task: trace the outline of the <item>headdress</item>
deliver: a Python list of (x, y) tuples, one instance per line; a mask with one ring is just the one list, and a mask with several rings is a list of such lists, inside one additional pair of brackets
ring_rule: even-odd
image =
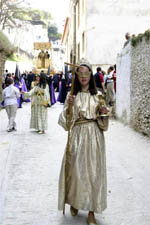
[[(90, 70), (92, 70), (92, 68), (89, 62), (84, 58), (83, 58), (76, 64), (79, 66), (86, 65)], [(91, 72), (92, 71), (89, 72), (83, 72), (85, 73), (76, 71), (77, 75), (81, 77), (89, 77), (91, 74)]]
[(85, 65), (87, 65), (92, 71), (92, 67), (90, 63), (89, 63), (87, 59), (83, 58), (81, 58), (77, 64), (78, 66)]

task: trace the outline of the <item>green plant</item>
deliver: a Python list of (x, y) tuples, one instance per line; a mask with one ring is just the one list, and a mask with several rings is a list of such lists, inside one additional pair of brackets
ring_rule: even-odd
[(132, 37), (131, 42), (132, 46), (135, 47), (136, 45), (136, 37)]
[(58, 32), (58, 29), (56, 25), (55, 24), (51, 24), (50, 26), (49, 24), (48, 31), (48, 35), (49, 41), (53, 40), (51, 41), (60, 40), (62, 36), (62, 34)]
[(142, 42), (143, 38), (143, 34), (141, 32), (139, 35), (138, 33), (137, 39), (136, 37), (137, 43)]
[(14, 48), (10, 42), (5, 34), (1, 31), (0, 32), (0, 51), (4, 51), (7, 57), (11, 56), (13, 54)]
[(146, 39), (146, 41), (150, 40), (150, 29), (149, 29), (145, 31), (144, 35)]
[(146, 41), (149, 41), (150, 39), (150, 29), (149, 29), (144, 32), (146, 33), (141, 33), (137, 35), (139, 36), (136, 36), (132, 37), (131, 41), (131, 45), (134, 47), (136, 47), (138, 43), (142, 42), (142, 41), (144, 37)]

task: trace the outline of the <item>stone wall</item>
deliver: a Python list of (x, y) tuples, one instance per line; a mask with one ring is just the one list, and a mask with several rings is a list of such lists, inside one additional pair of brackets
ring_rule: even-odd
[(141, 132), (150, 136), (150, 41), (145, 41), (145, 38), (143, 38), (142, 42), (139, 43), (136, 47), (132, 47), (131, 56), (131, 115), (130, 122), (132, 127)]
[(117, 83), (116, 106), (116, 111), (117, 117), (125, 123), (127, 123), (136, 130), (146, 135), (150, 136), (150, 41), (145, 40), (144, 36), (141, 42), (140, 42), (134, 47), (129, 43), (120, 53), (117, 58)]

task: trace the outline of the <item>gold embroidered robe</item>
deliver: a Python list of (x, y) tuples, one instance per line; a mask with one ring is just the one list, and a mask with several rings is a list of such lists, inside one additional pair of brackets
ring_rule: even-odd
[[(95, 121), (79, 125), (75, 125), (75, 122), (79, 119), (90, 119), (96, 120), (96, 109), (99, 103), (98, 94), (93, 96), (88, 92), (79, 92), (75, 98), (75, 101), (73, 107), (73, 113), (71, 129), (71, 134), (69, 162), (69, 175), (68, 175), (66, 191), (67, 194), (65, 202), (70, 205), (77, 209), (89, 211), (93, 211), (97, 213), (101, 213), (105, 209), (107, 205), (107, 193), (106, 170), (105, 145), (103, 130), (107, 130), (108, 124), (108, 117), (100, 118), (99, 119), (103, 129), (100, 129)], [(65, 153), (63, 158), (59, 181), (59, 190), (58, 209), (63, 210), (65, 194)], [(68, 107), (68, 96), (67, 98), (64, 107), (63, 111), (60, 115), (58, 123), (67, 131)]]
[[(42, 103), (43, 100), (49, 104), (50, 106), (50, 101), (49, 88), (47, 84), (45, 89), (41, 88), (38, 86), (36, 86), (28, 92), (25, 93), (25, 98), (31, 97), (31, 113), (30, 128), (33, 128), (39, 130), (46, 130), (47, 128), (48, 121), (47, 114), (47, 107), (43, 106)], [(38, 93), (39, 90), (42, 94), (42, 97), (36, 93)]]

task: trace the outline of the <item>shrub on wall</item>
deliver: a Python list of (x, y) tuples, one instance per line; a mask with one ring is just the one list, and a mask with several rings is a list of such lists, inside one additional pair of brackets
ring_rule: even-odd
[(150, 39), (150, 29), (147, 30), (143, 33), (138, 34), (138, 36), (133, 36), (131, 40), (131, 44), (134, 48), (135, 47), (139, 44), (138, 43), (142, 42), (142, 41), (144, 37), (146, 41), (149, 41)]

